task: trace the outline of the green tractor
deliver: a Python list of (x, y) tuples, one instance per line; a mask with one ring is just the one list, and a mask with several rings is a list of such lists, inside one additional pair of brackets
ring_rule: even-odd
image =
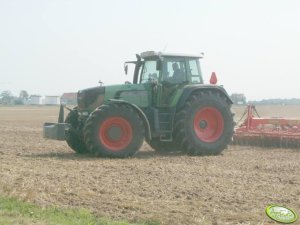
[(126, 157), (134, 155), (139, 149), (145, 140), (155, 151), (181, 151), (193, 155), (216, 155), (226, 148), (232, 138), (234, 125), (233, 116), (230, 109), (232, 101), (222, 86), (216, 85), (216, 77), (213, 73), (209, 84), (204, 84), (200, 68), (199, 60), (203, 55), (172, 54), (160, 52), (148, 51), (136, 56), (137, 60), (124, 63), (124, 68), (127, 75), (128, 64), (134, 64), (134, 71), (133, 82), (126, 82), (120, 85), (101, 86), (85, 89), (78, 91), (77, 98), (78, 105), (71, 110), (63, 122), (63, 105), (60, 110), (59, 123), (44, 123), (44, 137), (50, 139), (65, 140), (76, 153), (91, 153), (95, 155), (111, 157)]

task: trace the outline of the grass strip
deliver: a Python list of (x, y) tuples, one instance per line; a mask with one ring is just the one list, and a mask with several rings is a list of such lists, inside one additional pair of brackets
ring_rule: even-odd
[(160, 225), (156, 222), (130, 223), (126, 221), (113, 221), (109, 219), (96, 217), (89, 210), (85, 209), (64, 209), (56, 207), (47, 207), (43, 208), (34, 204), (19, 200), (15, 198), (10, 197), (0, 196), (0, 225), (14, 225), (18, 224), (23, 225), (30, 225), (34, 224), (39, 225)]

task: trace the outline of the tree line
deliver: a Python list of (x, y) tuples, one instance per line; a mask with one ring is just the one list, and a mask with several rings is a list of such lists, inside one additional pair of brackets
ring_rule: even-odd
[(249, 101), (248, 104), (261, 105), (300, 105), (300, 99), (294, 98), (290, 98), (292, 99), (264, 99), (260, 101)]
[(21, 105), (25, 104), (25, 102), (29, 99), (29, 95), (27, 91), (25, 90), (21, 90), (18, 96), (13, 95), (11, 91), (7, 90), (5, 90), (0, 93), (0, 104), (5, 105)]
[(288, 98), (282, 99), (278, 98), (272, 99), (265, 99), (257, 101), (247, 101), (246, 96), (242, 93), (234, 93), (229, 96), (235, 105), (244, 105), (248, 104), (259, 105), (300, 105), (300, 99), (294, 98), (286, 99)]

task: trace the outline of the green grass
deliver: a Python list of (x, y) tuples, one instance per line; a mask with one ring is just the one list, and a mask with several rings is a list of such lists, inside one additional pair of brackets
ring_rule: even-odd
[[(126, 221), (112, 221), (108, 219), (103, 218), (99, 218), (91, 214), (88, 210), (84, 209), (63, 209), (55, 207), (49, 207), (43, 208), (28, 202), (21, 201), (14, 198), (0, 196), (0, 225), (30, 225), (34, 224), (39, 225), (100, 225), (134, 225)], [(145, 223), (134, 224), (137, 225), (160, 225), (156, 222), (143, 222)]]

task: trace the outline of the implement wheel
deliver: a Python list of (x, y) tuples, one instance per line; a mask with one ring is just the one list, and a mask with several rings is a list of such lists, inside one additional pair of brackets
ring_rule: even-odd
[(85, 142), (91, 152), (97, 155), (122, 158), (132, 156), (142, 145), (144, 138), (145, 129), (142, 121), (137, 112), (132, 109), (131, 107), (124, 104), (109, 104), (107, 105), (103, 105), (94, 111), (89, 117), (84, 127), (84, 136)]
[(216, 155), (223, 151), (231, 141), (234, 127), (233, 115), (230, 110), (231, 105), (226, 98), (222, 96), (217, 92), (196, 92), (189, 97), (183, 108), (176, 114), (175, 121), (175, 130), (174, 132), (175, 140), (182, 150), (193, 155)]
[(76, 153), (80, 153), (80, 154), (89, 152), (88, 151), (87, 148), (83, 140), (83, 136), (81, 134), (81, 130), (79, 126), (78, 119), (78, 112), (76, 108), (71, 111), (70, 111), (65, 120), (65, 123), (71, 124), (69, 129), (65, 131), (65, 135), (66, 141), (69, 147), (75, 151)]

